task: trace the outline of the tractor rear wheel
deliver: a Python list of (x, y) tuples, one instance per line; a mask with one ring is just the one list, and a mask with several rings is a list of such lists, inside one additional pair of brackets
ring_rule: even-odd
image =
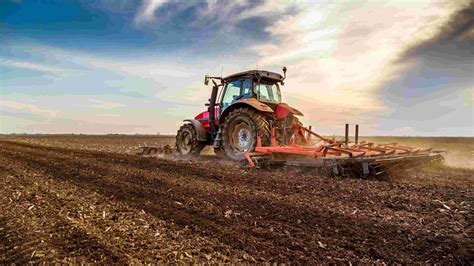
[(205, 146), (205, 143), (197, 140), (197, 134), (196, 130), (192, 124), (183, 124), (177, 133), (176, 140), (176, 148), (179, 154), (184, 155), (191, 155), (189, 156), (199, 155), (199, 154)]
[(222, 145), (226, 155), (231, 159), (236, 160), (244, 160), (247, 153), (254, 151), (257, 143), (257, 136), (260, 136), (263, 145), (267, 147), (270, 143), (271, 135), (269, 123), (264, 116), (249, 108), (240, 108), (233, 111), (226, 117), (223, 128), (222, 135)]

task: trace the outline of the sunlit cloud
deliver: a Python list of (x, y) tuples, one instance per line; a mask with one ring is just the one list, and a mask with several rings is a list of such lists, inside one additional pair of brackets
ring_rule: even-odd
[[(308, 122), (326, 120), (331, 128), (346, 121), (366, 116), (376, 119), (388, 111), (389, 107), (385, 106), (378, 90), (390, 81), (398, 78), (418, 63), (415, 57), (396, 62), (404, 52), (413, 47), (430, 40), (442, 30), (452, 14), (463, 8), (465, 4), (452, 4), (433, 1), (418, 1), (416, 2), (394, 2), (382, 4), (378, 2), (360, 4), (324, 2), (301, 4), (299, 13), (283, 17), (265, 30), (275, 38), (273, 42), (252, 47), (260, 56), (259, 65), (263, 67), (272, 67), (285, 65), (289, 67), (287, 85), (289, 92), (317, 107), (312, 108), (303, 103), (301, 109), (320, 112), (309, 113)], [(343, 110), (343, 116), (332, 115), (330, 119), (325, 119), (320, 113), (333, 113), (333, 110)]]
[(57, 113), (59, 112), (55, 110), (45, 109), (41, 108), (33, 104), (24, 103), (11, 100), (7, 100), (3, 99), (0, 102), (0, 109), (6, 110), (21, 111), (30, 113), (35, 114), (37, 114), (48, 117), (56, 117)]

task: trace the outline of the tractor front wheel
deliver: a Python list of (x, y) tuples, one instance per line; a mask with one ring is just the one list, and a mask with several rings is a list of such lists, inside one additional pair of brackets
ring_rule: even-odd
[(233, 111), (226, 117), (223, 128), (222, 135), (222, 143), (225, 153), (230, 159), (237, 160), (244, 160), (247, 153), (254, 151), (257, 143), (257, 136), (260, 136), (263, 146), (269, 146), (271, 135), (269, 124), (264, 116), (251, 109), (245, 108), (240, 108)]
[(205, 143), (197, 140), (197, 134), (196, 130), (192, 124), (183, 124), (177, 133), (176, 140), (176, 148), (179, 154), (184, 155), (189, 155), (194, 156), (199, 154), (205, 146)]

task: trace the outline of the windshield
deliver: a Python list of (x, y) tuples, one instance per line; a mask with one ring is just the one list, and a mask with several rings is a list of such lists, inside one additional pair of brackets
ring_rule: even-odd
[(277, 83), (268, 83), (264, 81), (259, 82), (261, 83), (255, 83), (254, 90), (258, 100), (263, 102), (274, 103), (280, 103), (281, 101), (281, 96), (279, 87)]
[(251, 87), (252, 83), (250, 79), (245, 79), (241, 80), (235, 80), (237, 81), (228, 82), (225, 86), (225, 87), (221, 92), (222, 96), (220, 96), (222, 109), (223, 110), (238, 100), (248, 98), (252, 96), (251, 89)]
[(223, 110), (233, 103), (237, 97), (238, 98), (241, 94), (241, 82), (242, 81), (238, 80), (236, 81), (230, 82), (226, 84), (222, 100), (222, 110)]

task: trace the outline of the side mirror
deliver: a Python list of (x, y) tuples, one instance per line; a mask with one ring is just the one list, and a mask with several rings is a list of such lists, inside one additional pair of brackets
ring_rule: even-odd
[(287, 69), (285, 65), (282, 69), (283, 71), (283, 73), (284, 75), (282, 80), (280, 81), (281, 85), (284, 85), (285, 84), (284, 81), (286, 78), (286, 73)]
[(207, 75), (205, 75), (204, 84), (207, 85), (209, 84), (209, 79), (211, 78)]

